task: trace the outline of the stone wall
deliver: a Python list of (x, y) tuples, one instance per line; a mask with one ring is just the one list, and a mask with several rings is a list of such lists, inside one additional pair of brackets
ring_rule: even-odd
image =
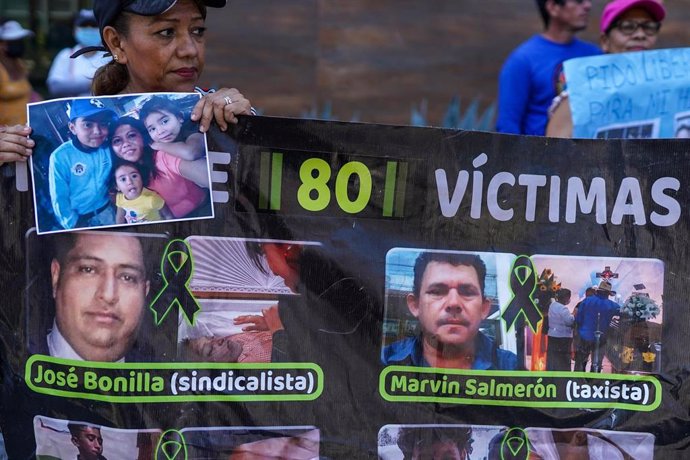
[[(334, 119), (347, 120), (354, 118), (367, 122), (409, 124), (411, 107), (428, 101), (428, 122), (439, 125), (452, 96), (460, 96), (463, 109), (476, 97), (484, 109), (496, 100), (497, 76), (503, 61), (515, 46), (543, 27), (534, 1), (528, 0), (231, 0), (224, 10), (209, 9), (209, 42), (205, 80), (208, 85), (236, 86), (267, 116), (301, 116), (315, 106), (321, 111), (330, 102)], [(665, 0), (669, 15), (660, 35), (660, 47), (690, 46), (690, 0)], [(589, 29), (580, 36), (591, 41), (597, 41), (599, 18), (604, 2), (595, 1)]]

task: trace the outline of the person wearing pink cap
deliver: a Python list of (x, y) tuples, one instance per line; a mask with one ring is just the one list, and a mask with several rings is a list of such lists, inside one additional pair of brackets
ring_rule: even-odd
[[(649, 50), (655, 46), (660, 28), (666, 13), (665, 8), (659, 0), (614, 0), (607, 4), (602, 13), (600, 25), (600, 43), (602, 50), (606, 53), (617, 53)], [(572, 117), (567, 93), (565, 91), (555, 99), (550, 112), (550, 118), (546, 132), (547, 137), (571, 138), (573, 130)]]
[(602, 54), (597, 46), (577, 38), (577, 34), (586, 29), (593, 1), (589, 0), (536, 0), (544, 25), (543, 33), (534, 35), (514, 49), (504, 62), (499, 75), (496, 131), (510, 134), (544, 135), (548, 119), (548, 109), (553, 99), (562, 89), (559, 79), (564, 61), (574, 58)]

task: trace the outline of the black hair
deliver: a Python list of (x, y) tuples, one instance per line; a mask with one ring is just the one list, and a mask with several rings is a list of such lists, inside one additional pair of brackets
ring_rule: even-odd
[[(550, 21), (550, 16), (546, 7), (547, 0), (536, 0), (542, 20), (544, 24), (544, 29), (548, 28)], [(568, 0), (552, 0), (556, 4), (563, 5)]]
[(62, 266), (66, 264), (67, 255), (75, 246), (77, 241), (78, 233), (70, 232), (68, 233), (64, 233), (54, 236), (53, 242), (54, 252), (53, 256), (58, 262)]
[(414, 267), (414, 273), (413, 292), (415, 296), (419, 296), (421, 287), (422, 280), (425, 271), (429, 263), (433, 262), (446, 263), (455, 266), (465, 265), (473, 267), (477, 274), (479, 280), (482, 296), (484, 298), (486, 269), (485, 264), (479, 256), (475, 254), (470, 254), (443, 252), (422, 252), (416, 259)]
[(571, 290), (570, 290), (566, 288), (560, 288), (556, 293), (556, 300), (560, 302), (572, 296)]
[(116, 157), (115, 157), (113, 162), (111, 175), (110, 188), (115, 192), (117, 192), (117, 180), (116, 175), (117, 169), (123, 166), (128, 166), (133, 168), (138, 171), (142, 178), (143, 187), (147, 187), (149, 185), (149, 181), (150, 177), (145, 165), (140, 163), (136, 163)]
[(145, 178), (145, 186), (159, 174), (154, 164), (153, 151), (150, 147), (151, 140), (146, 129), (141, 120), (130, 116), (123, 116), (110, 125), (110, 133), (109, 142), (111, 153), (116, 162), (121, 159), (114, 153), (112, 146), (112, 139), (118, 127), (127, 125), (132, 127), (138, 131), (142, 137), (144, 144), (142, 156), (137, 163), (140, 171)]
[[(126, 66), (117, 62), (114, 59), (102, 66), (97, 70), (92, 81), (92, 92), (95, 96), (106, 95), (114, 95), (122, 93), (129, 84), (130, 80), (129, 72)], [(128, 37), (130, 32), (130, 20), (135, 14), (126, 12), (122, 12), (107, 25), (113, 27), (121, 36)], [(194, 0), (199, 9), (204, 19), (206, 18), (206, 7), (201, 0)], [(101, 30), (101, 36), (103, 36), (103, 30)]]
[(472, 446), (473, 440), (471, 427), (464, 427), (405, 427), (401, 428), (398, 435), (397, 444), (400, 449), (403, 453), (405, 459), (411, 459), (414, 454), (415, 448), (422, 447), (430, 447), (434, 444), (450, 442), (456, 445), (459, 451), (464, 451), (469, 455), (473, 450)]
[(79, 437), (80, 433), (89, 428), (98, 429), (100, 432), (100, 426), (80, 423), (68, 423), (67, 427), (72, 437)]
[(142, 106), (139, 113), (139, 118), (145, 127), (146, 120), (151, 114), (167, 112), (177, 117), (181, 120), (181, 128), (180, 132), (174, 142), (184, 141), (190, 135), (198, 130), (196, 127), (190, 126), (190, 119), (178, 105), (172, 100), (165, 96), (154, 95), (150, 97)]
[[(77, 244), (78, 237), (85, 232), (66, 232), (54, 235), (50, 241), (50, 245), (53, 249), (52, 255), (53, 259), (57, 261), (62, 268), (67, 262), (67, 256)], [(150, 273), (154, 273), (156, 267), (152, 264), (158, 263), (155, 260), (150, 263), (147, 256), (147, 251), (143, 240), (138, 236), (121, 234), (121, 236), (131, 236), (139, 242), (141, 249), (143, 264), (145, 268), (145, 275), (148, 280)], [(108, 236), (108, 234), (103, 233), (98, 236)], [(95, 236), (98, 232), (89, 232)]]

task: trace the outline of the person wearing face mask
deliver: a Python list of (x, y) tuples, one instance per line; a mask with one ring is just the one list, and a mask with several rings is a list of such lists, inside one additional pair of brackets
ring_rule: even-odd
[(0, 125), (26, 124), (26, 104), (36, 98), (28, 78), (28, 71), (22, 58), (25, 50), (24, 39), (34, 35), (31, 31), (23, 28), (16, 20), (0, 20)]
[(101, 45), (100, 34), (94, 14), (92, 10), (82, 9), (74, 18), (74, 37), (77, 43), (74, 47), (66, 48), (59, 52), (53, 61), (47, 79), (47, 85), (52, 97), (68, 97), (87, 96), (91, 94), (91, 84), (96, 70), (110, 61), (102, 52), (93, 51), (85, 53), (80, 59), (69, 59), (72, 54), (86, 47), (96, 47)]

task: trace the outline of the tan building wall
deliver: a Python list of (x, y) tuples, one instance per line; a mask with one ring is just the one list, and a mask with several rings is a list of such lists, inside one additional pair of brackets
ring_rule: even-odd
[[(503, 61), (513, 48), (532, 34), (541, 32), (542, 26), (535, 2), (531, 0), (231, 0), (224, 10), (209, 10), (209, 44), (204, 83), (208, 85), (230, 85), (238, 87), (264, 114), (276, 116), (300, 116), (314, 107), (320, 110), (330, 101), (334, 118), (348, 121), (355, 115), (360, 121), (399, 124), (409, 124), (411, 108), (428, 100), (428, 122), (439, 125), (452, 96), (460, 96), (464, 110), (473, 98), (478, 98), (483, 109), (495, 101), (497, 89), (497, 76)], [(666, 0), (668, 18), (662, 30), (659, 42), (661, 47), (690, 46), (690, 0)], [(591, 41), (598, 40), (599, 18), (604, 2), (595, 0), (589, 29), (580, 36)]]

